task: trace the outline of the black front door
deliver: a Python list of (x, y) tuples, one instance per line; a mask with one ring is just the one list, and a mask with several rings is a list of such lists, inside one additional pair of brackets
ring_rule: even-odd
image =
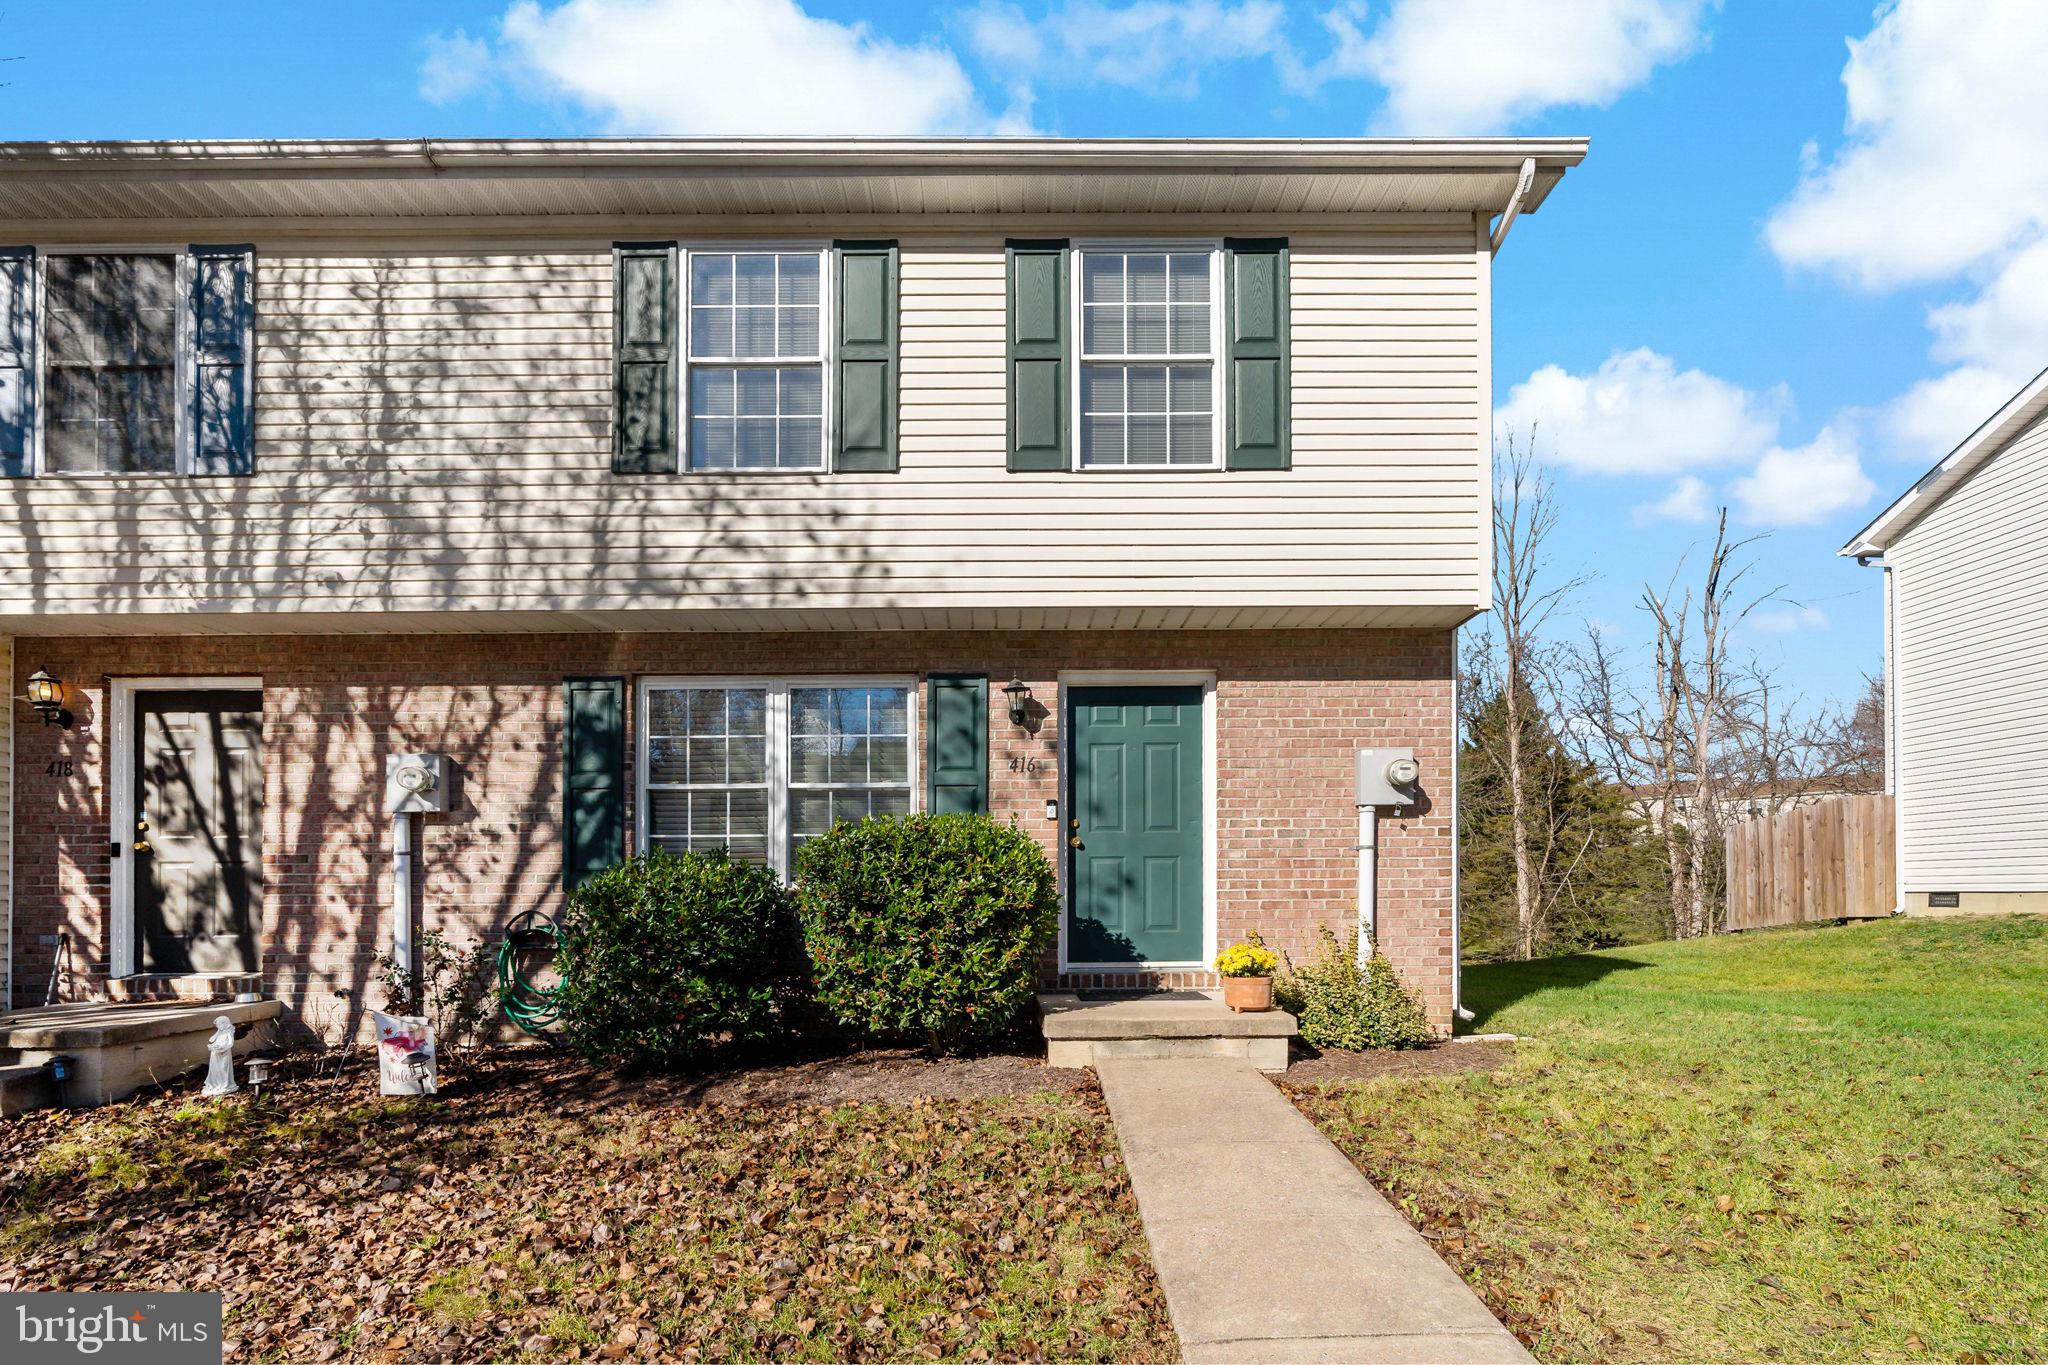
[(129, 832), (140, 972), (149, 973), (254, 973), (258, 968), (257, 936), (261, 922), (262, 858), (261, 693), (246, 691), (140, 691), (134, 697), (136, 828)]

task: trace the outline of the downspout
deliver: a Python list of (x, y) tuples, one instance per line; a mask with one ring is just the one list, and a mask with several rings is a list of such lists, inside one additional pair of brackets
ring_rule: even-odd
[(1452, 711), (1450, 733), (1450, 773), (1449, 816), (1451, 832), (1451, 880), (1453, 961), (1452, 982), (1452, 1001), (1454, 1017), (1468, 1023), (1476, 1017), (1462, 1002), (1462, 919), (1461, 842), (1459, 804), (1461, 785), (1461, 723), (1462, 677), (1457, 666), (1454, 631), (1451, 691)]
[(1524, 158), (1513, 193), (1500, 216), (1500, 220), (1490, 236), (1490, 246), (1492, 251), (1497, 254), (1519, 214), (1528, 193), (1532, 187), (1536, 164), (1533, 158)]
[(1880, 553), (1858, 553), (1855, 557), (1859, 567), (1878, 567), (1882, 572), (1882, 612), (1884, 649), (1883, 678), (1884, 732), (1884, 791), (1894, 799), (1893, 849), (1895, 881), (1895, 902), (1890, 915), (1897, 917), (1907, 914), (1903, 876), (1898, 873), (1903, 851), (1902, 826), (1902, 803), (1898, 791), (1898, 709), (1895, 703), (1896, 687), (1895, 567)]

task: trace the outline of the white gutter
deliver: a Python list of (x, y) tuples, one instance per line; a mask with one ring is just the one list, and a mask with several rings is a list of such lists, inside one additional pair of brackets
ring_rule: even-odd
[(1521, 212), (1526, 198), (1534, 182), (1536, 163), (1534, 157), (1523, 160), (1514, 190), (1500, 217), (1500, 221), (1491, 234), (1490, 241), (1491, 250), (1497, 255), (1514, 222)]

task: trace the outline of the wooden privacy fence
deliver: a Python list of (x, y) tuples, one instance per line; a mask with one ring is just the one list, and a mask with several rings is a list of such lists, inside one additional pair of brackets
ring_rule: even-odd
[(1893, 796), (1883, 793), (1835, 797), (1729, 826), (1726, 841), (1727, 913), (1724, 927), (1727, 932), (1809, 922), (1888, 916), (1896, 904)]

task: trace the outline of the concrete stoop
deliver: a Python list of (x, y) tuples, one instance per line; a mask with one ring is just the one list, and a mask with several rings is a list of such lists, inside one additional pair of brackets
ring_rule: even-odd
[(1289, 1041), (1298, 1032), (1295, 1017), (1281, 1010), (1238, 1014), (1223, 1005), (1218, 995), (1197, 991), (1170, 991), (1126, 994), (1055, 992), (1038, 995), (1049, 1066), (1083, 1068), (1114, 1060), (1199, 1059), (1241, 1060), (1262, 1071), (1284, 1071), (1288, 1065)]
[(10, 1114), (57, 1103), (46, 1068), (54, 1056), (71, 1057), (71, 1078), (65, 1085), (64, 1102), (68, 1108), (90, 1107), (121, 1099), (147, 1085), (169, 1081), (207, 1065), (207, 1041), (216, 1018), (225, 1015), (237, 1026), (237, 1055), (270, 1044), (282, 1007), (275, 999), (249, 1002), (131, 1003), (74, 1003), (0, 1014), (0, 1106), (0, 1113)]

